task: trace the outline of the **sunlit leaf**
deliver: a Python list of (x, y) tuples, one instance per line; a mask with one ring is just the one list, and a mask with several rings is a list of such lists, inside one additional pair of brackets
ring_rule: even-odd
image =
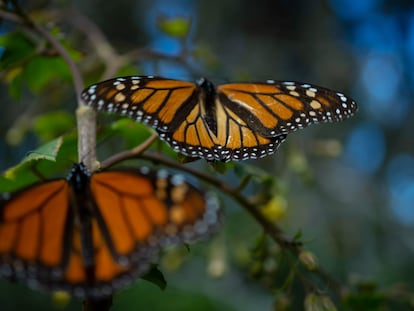
[(26, 162), (43, 159), (51, 161), (56, 161), (56, 157), (61, 146), (63, 141), (63, 137), (61, 136), (43, 145), (35, 150), (31, 151), (23, 160), (20, 164), (24, 164)]
[(8, 192), (17, 190), (23, 187), (38, 181), (41, 180), (58, 176), (65, 177), (67, 168), (71, 166), (75, 162), (77, 154), (77, 140), (76, 135), (72, 134), (64, 135), (51, 141), (32, 151), (28, 152), (27, 156), (19, 163), (5, 171), (5, 172), (0, 180), (0, 192)]
[(173, 37), (181, 38), (185, 38), (188, 34), (191, 26), (191, 22), (190, 19), (182, 17), (169, 18), (165, 17), (159, 17), (157, 21), (157, 24), (160, 30), (166, 34)]

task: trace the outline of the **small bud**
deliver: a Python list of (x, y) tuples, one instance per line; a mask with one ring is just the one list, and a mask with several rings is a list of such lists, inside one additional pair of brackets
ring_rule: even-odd
[(323, 295), (318, 295), (313, 293), (307, 295), (304, 302), (305, 311), (337, 311), (336, 307), (335, 306), (331, 300), (330, 297)]
[(54, 305), (56, 309), (60, 309), (61, 310), (65, 309), (68, 304), (70, 301), (71, 297), (68, 292), (64, 291), (54, 291), (52, 297), (53, 305)]
[(273, 308), (274, 311), (286, 311), (291, 310), (291, 302), (288, 296), (287, 295), (283, 295), (279, 297), (278, 297), (275, 302)]
[(275, 195), (263, 206), (261, 210), (263, 215), (270, 221), (275, 221), (279, 220), (285, 216), (286, 214), (287, 208), (287, 204), (286, 200), (283, 196), (279, 195)]
[(314, 254), (308, 251), (302, 251), (299, 255), (299, 259), (300, 261), (305, 267), (307, 269), (310, 271), (314, 271), (318, 269), (318, 261)]

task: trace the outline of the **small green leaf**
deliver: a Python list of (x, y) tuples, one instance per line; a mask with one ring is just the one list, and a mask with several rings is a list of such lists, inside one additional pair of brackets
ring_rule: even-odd
[(142, 276), (142, 280), (143, 279), (157, 286), (162, 290), (166, 289), (167, 283), (162, 273), (157, 267), (153, 266), (146, 274)]
[(302, 237), (303, 235), (302, 230), (299, 229), (296, 233), (293, 238), (293, 241), (299, 241)]
[(190, 19), (182, 17), (169, 18), (167, 17), (159, 17), (157, 21), (157, 24), (160, 30), (166, 34), (173, 37), (180, 38), (180, 39), (185, 38), (188, 34), (191, 26), (191, 22)]
[(221, 174), (225, 174), (227, 171), (229, 167), (233, 167), (233, 166), (232, 162), (225, 163), (220, 161), (215, 161), (210, 163), (212, 167), (213, 167), (215, 171)]
[(56, 161), (56, 158), (59, 150), (62, 145), (63, 140), (62, 136), (59, 137), (47, 143), (33, 151), (32, 151), (23, 159), (22, 163), (27, 162), (31, 162), (29, 161), (44, 159), (50, 161)]
[(11, 192), (38, 181), (55, 176), (62, 176), (62, 172), (65, 172), (68, 166), (73, 164), (77, 156), (77, 137), (73, 134), (69, 134), (57, 138), (30, 152), (28, 154), (20, 163), (8, 169), (4, 174), (0, 180), (0, 192)]

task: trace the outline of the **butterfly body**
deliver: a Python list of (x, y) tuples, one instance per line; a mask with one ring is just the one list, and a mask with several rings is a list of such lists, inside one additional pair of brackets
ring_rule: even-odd
[(195, 83), (150, 76), (132, 76), (112, 79), (91, 86), (82, 92), (84, 102), (97, 110), (121, 114), (152, 126), (163, 140), (167, 141), (175, 150), (192, 157), (201, 157), (211, 161), (217, 160), (224, 161), (260, 158), (274, 153), (289, 133), (314, 123), (339, 121), (352, 115), (357, 111), (356, 103), (345, 95), (325, 88), (305, 83), (269, 80), (265, 82), (241, 83), (232, 83), (216, 86), (204, 77)]
[(58, 290), (65, 290), (78, 297), (100, 297), (112, 294), (117, 289), (131, 282), (136, 277), (146, 272), (154, 257), (162, 246), (182, 241), (187, 242), (206, 235), (217, 225), (217, 204), (214, 199), (184, 181), (180, 175), (169, 175), (163, 170), (156, 172), (143, 168), (139, 170), (114, 170), (91, 173), (81, 164), (76, 164), (66, 179), (51, 180), (35, 184), (13, 194), (8, 198), (0, 201), (0, 275), (13, 279), (24, 279), (30, 286)]
[[(93, 280), (95, 278), (94, 267), (93, 238), (92, 220), (96, 217), (94, 210), (97, 207), (90, 189), (90, 174), (84, 165), (74, 165), (67, 178), (66, 177), (70, 190), (69, 199), (67, 219), (72, 219), (72, 223), (66, 231), (69, 237), (65, 239), (70, 240), (70, 236), (72, 236), (76, 227), (79, 232), (80, 244), (80, 252), (85, 272), (89, 280)], [(73, 214), (73, 217), (68, 216)]]

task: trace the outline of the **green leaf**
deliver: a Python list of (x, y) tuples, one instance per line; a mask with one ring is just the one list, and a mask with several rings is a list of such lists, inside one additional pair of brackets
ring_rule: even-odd
[(75, 120), (73, 115), (64, 111), (54, 111), (37, 117), (34, 121), (33, 127), (34, 131), (42, 142), (48, 141), (71, 130), (75, 127)]
[(157, 267), (153, 266), (152, 266), (150, 270), (144, 275), (141, 278), (155, 285), (161, 289), (161, 290), (165, 290), (167, 283), (162, 273)]
[(53, 81), (57, 79), (62, 80), (71, 81), (71, 76), (68, 65), (65, 62), (61, 57), (49, 57), (37, 56), (30, 61), (27, 65), (24, 70), (24, 77), (29, 88), (32, 92), (37, 93), (41, 91), (45, 87)]
[(190, 19), (182, 17), (169, 18), (165, 17), (159, 17), (157, 21), (157, 24), (160, 30), (166, 34), (170, 36), (182, 39), (186, 37), (188, 34), (191, 26), (191, 22)]
[(14, 65), (24, 60), (35, 52), (35, 45), (28, 39), (26, 35), (18, 31), (10, 33), (0, 35), (0, 45), (4, 50), (1, 55), (0, 62), (0, 70), (4, 70), (9, 68)]
[(301, 239), (303, 235), (302, 230), (299, 229), (296, 233), (293, 238), (293, 241), (300, 241), (300, 239)]
[(68, 166), (73, 164), (77, 156), (77, 137), (73, 134), (72, 134), (59, 137), (28, 153), (28, 155), (18, 164), (8, 169), (4, 174), (0, 180), (0, 192), (11, 192), (38, 181), (56, 176), (56, 174), (61, 177), (63, 171), (64, 173)]
[(21, 98), (22, 94), (23, 76), (22, 72), (23, 72), (22, 68), (15, 68), (17, 69), (10, 70), (7, 74), (7, 78), (6, 78), (9, 82), (9, 93), (10, 97), (16, 101), (17, 101)]
[(141, 282), (137, 281), (135, 285), (121, 291), (119, 294), (115, 295), (114, 304), (111, 310), (116, 311), (134, 311), (139, 310), (162, 311), (168, 310), (191, 311), (197, 310), (198, 311), (218, 311), (234, 311), (237, 309), (217, 299), (197, 291), (198, 286), (195, 286), (191, 289), (185, 290), (169, 286), (163, 291), (161, 291), (156, 287), (152, 286), (145, 282)]
[[(387, 302), (387, 297), (383, 293), (378, 291), (376, 283), (370, 280), (357, 280), (355, 287), (350, 291), (347, 294), (344, 298), (344, 305), (348, 307), (351, 310), (356, 310), (379, 311), (384, 310), (384, 306)], [(398, 300), (402, 301), (401, 296)], [(393, 311), (393, 308), (389, 309)]]
[(35, 160), (43, 159), (51, 161), (56, 161), (56, 157), (61, 146), (63, 141), (63, 137), (59, 137), (47, 143), (42, 146), (31, 152), (24, 158), (22, 162), (27, 162)]
[(215, 161), (210, 163), (214, 170), (219, 173), (221, 174), (225, 174), (229, 168), (232, 168), (234, 164), (232, 163), (234, 162), (227, 162), (227, 163), (219, 161)]

